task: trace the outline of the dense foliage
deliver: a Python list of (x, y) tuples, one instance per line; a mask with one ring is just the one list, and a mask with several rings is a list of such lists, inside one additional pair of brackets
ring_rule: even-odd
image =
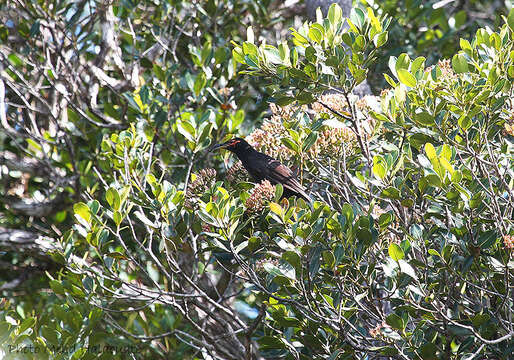
[[(279, 1), (210, 0), (130, 3), (19, 1), (0, 5), (0, 103), (1, 141), (0, 268), (9, 270), (0, 279), (0, 352), (8, 358), (72, 358), (335, 359), (370, 358), (437, 359), (508, 358), (514, 349), (513, 301), (514, 239), (514, 111), (512, 82), (514, 77), (514, 11), (502, 18), (493, 14), (495, 29), (482, 28), (457, 43), (449, 40), (458, 31), (477, 28), (460, 9), (451, 20), (443, 12), (406, 2), (406, 14), (395, 13), (405, 2), (390, 1), (357, 5), (346, 19), (337, 4), (311, 22), (298, 21), (298, 8), (287, 8)], [(288, 163), (312, 192), (313, 204), (295, 198), (281, 199), (283, 188), (269, 183), (252, 184), (240, 164), (227, 153), (209, 153), (209, 146), (235, 135), (244, 136), (259, 149)], [(351, 91), (375, 70), (387, 67), (386, 86), (379, 96), (357, 97)], [(419, 26), (440, 25), (420, 35)], [(471, 9), (487, 5), (471, 2)], [(403, 51), (390, 57), (393, 47)]]

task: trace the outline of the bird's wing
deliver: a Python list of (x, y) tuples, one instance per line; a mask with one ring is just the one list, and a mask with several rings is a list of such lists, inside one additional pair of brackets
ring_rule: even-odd
[(292, 170), (288, 167), (282, 164), (277, 160), (270, 158), (268, 169), (266, 176), (272, 183), (281, 183), (285, 188), (290, 190), (299, 194), (307, 200), (310, 201), (310, 197), (307, 195), (306, 190), (299, 182), (295, 177), (295, 175)]

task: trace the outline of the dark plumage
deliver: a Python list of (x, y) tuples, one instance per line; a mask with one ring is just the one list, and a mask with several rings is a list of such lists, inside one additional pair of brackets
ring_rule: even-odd
[(267, 180), (274, 185), (280, 183), (284, 188), (283, 197), (289, 197), (293, 195), (300, 197), (310, 202), (311, 200), (305, 189), (299, 182), (290, 168), (282, 164), (277, 160), (267, 155), (256, 150), (242, 138), (234, 138), (224, 143), (214, 146), (212, 150), (224, 148), (236, 154), (236, 155), (242, 163), (244, 167), (256, 182)]

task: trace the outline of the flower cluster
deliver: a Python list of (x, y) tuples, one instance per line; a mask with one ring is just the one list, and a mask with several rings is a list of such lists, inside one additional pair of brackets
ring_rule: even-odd
[(514, 235), (506, 235), (503, 237), (505, 248), (509, 250), (513, 250), (514, 252)]
[(185, 206), (189, 208), (194, 208), (198, 200), (203, 194), (206, 190), (210, 188), (215, 182), (216, 178), (216, 172), (213, 168), (201, 169), (197, 175), (196, 174), (196, 179), (189, 184), (187, 189), (186, 194)]
[(313, 146), (309, 149), (308, 154), (310, 158), (316, 158), (320, 155), (327, 155), (332, 157), (337, 156), (342, 152), (344, 144), (353, 144), (355, 138), (355, 134), (348, 128), (328, 128), (323, 130), (318, 133), (318, 137), (316, 141)]
[(450, 59), (443, 59), (445, 60), (440, 60), (437, 65), (441, 71), (442, 78), (445, 79), (452, 80), (450, 79), (455, 79), (457, 76), (454, 71), (452, 67)]
[[(297, 112), (298, 110), (298, 106), (292, 105), (279, 106), (279, 105), (272, 103), (270, 105), (270, 109), (271, 111), (273, 116), (277, 116), (282, 119), (287, 120), (291, 120)], [(301, 110), (306, 111), (308, 109), (307, 105), (303, 105), (302, 107), (301, 105)]]
[(378, 324), (377, 325), (377, 326), (369, 331), (370, 335), (374, 338), (377, 338), (381, 336), (382, 329), (390, 329), (390, 327), (387, 323), (383, 322)]
[(313, 103), (312, 106), (313, 110), (317, 113), (329, 113), (331, 112), (320, 103), (322, 103), (326, 105), (332, 109), (339, 112), (348, 112), (348, 104), (344, 96), (335, 93), (333, 94), (326, 94), (321, 96), (318, 102)]
[(270, 264), (276, 267), (278, 267), (280, 263), (278, 259), (274, 258), (264, 258), (256, 261), (255, 266), (255, 268), (256, 272), (260, 273), (264, 273), (265, 271), (264, 265), (269, 263)]
[(274, 198), (275, 190), (275, 186), (271, 184), (268, 180), (264, 180), (254, 188), (249, 198), (246, 200), (245, 205), (249, 213), (257, 213), (261, 211), (265, 207), (266, 203), (270, 201)]
[(451, 60), (449, 59), (446, 59), (438, 61), (437, 65), (433, 65), (426, 68), (424, 71), (430, 73), (436, 66), (441, 72), (441, 74), (440, 79), (445, 80), (453, 80), (457, 78), (457, 74), (454, 71), (451, 64)]
[[(290, 150), (282, 144), (281, 139), (289, 136), (287, 131), (282, 122), (282, 118), (278, 115), (273, 115), (270, 119), (265, 121), (260, 128), (255, 130), (247, 137), (247, 141), (258, 150), (263, 152), (275, 158), (279, 158), (281, 160), (289, 160), (293, 154), (291, 150)], [(277, 109), (276, 105), (274, 108)]]
[[(270, 104), (272, 116), (257, 129), (247, 137), (247, 141), (258, 150), (284, 162), (290, 162), (295, 154), (280, 141), (284, 138), (290, 138), (290, 134), (283, 123), (294, 120), (298, 107), (288, 105), (281, 107), (275, 104)], [(349, 150), (356, 145), (356, 135), (351, 127), (342, 121), (337, 123), (335, 127), (324, 126), (317, 133), (318, 137), (306, 154), (306, 159), (317, 159), (320, 155), (332, 158), (339, 158), (343, 152), (345, 145)], [(319, 102), (312, 103), (312, 109), (316, 114), (325, 113), (334, 116), (332, 112), (320, 103), (323, 103), (335, 111), (347, 114), (349, 110), (345, 96), (338, 94), (326, 94), (321, 96)], [(368, 110), (380, 111), (379, 97), (369, 96), (356, 101), (356, 111), (366, 116)], [(364, 121), (359, 122), (360, 131), (363, 139), (367, 139), (371, 136), (375, 122), (368, 116)], [(305, 104), (300, 110), (308, 111)]]
[[(293, 151), (284, 146), (280, 139), (289, 136), (287, 129), (283, 126), (283, 119), (288, 120), (291, 115), (291, 111), (290, 107), (282, 108), (272, 104), (271, 108), (274, 115), (268, 120), (264, 122), (260, 129), (256, 129), (253, 133), (248, 136), (247, 141), (259, 150), (264, 152), (273, 157), (278, 158), (283, 161), (288, 161), (294, 156)], [(351, 144), (355, 139), (355, 135), (348, 127), (336, 128), (329, 128), (327, 127), (323, 130), (319, 131), (317, 140), (309, 150), (308, 157), (315, 158), (321, 154), (336, 155), (341, 153), (342, 145), (346, 143)], [(316, 103), (322, 111), (321, 105)]]
[(244, 168), (241, 162), (242, 161), (238, 161), (230, 167), (227, 172), (226, 178), (229, 183), (237, 183), (248, 180), (248, 174)]

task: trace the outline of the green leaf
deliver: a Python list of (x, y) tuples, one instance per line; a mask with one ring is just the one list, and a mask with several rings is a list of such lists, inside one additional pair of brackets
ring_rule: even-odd
[(89, 208), (85, 203), (81, 202), (74, 204), (73, 209), (74, 209), (74, 213), (79, 216), (83, 219), (88, 223), (90, 222), (91, 217), (91, 213)]
[(184, 120), (179, 120), (181, 121), (177, 121), (177, 129), (181, 135), (182, 134), (188, 141), (194, 142), (195, 140), (196, 133), (195, 129), (188, 121)]
[(274, 213), (280, 216), (283, 212), (283, 211), (282, 207), (278, 204), (274, 202), (270, 202), (269, 207), (270, 205), (270, 210)]
[(88, 350), (84, 347), (81, 347), (75, 351), (71, 357), (71, 360), (77, 360), (82, 359)]
[(294, 68), (289, 68), (288, 70), (289, 74), (293, 79), (297, 79), (305, 81), (310, 80), (310, 78), (306, 73), (301, 70)]
[(245, 63), (244, 59), (244, 55), (241, 49), (242, 48), (236, 48), (232, 50), (232, 55), (234, 59), (237, 63), (241, 63), (243, 64)]
[(5, 42), (7, 41), (9, 35), (9, 31), (6, 26), (0, 25), (0, 41)]
[(60, 334), (55, 329), (50, 327), (46, 325), (42, 325), (40, 330), (44, 338), (53, 345), (57, 345), (58, 343), (58, 339)]
[(315, 143), (318, 137), (318, 136), (317, 132), (312, 131), (309, 135), (305, 140), (303, 143), (303, 145), (302, 150), (305, 152)]
[(281, 198), (283, 194), (283, 185), (279, 183), (275, 185), (275, 193), (274, 197), (276, 202), (278, 202)]
[(367, 8), (368, 17), (371, 23), (373, 28), (378, 32), (381, 32), (382, 30), (382, 26), (379, 20), (375, 15), (372, 8), (370, 7)]
[(391, 85), (391, 87), (395, 88), (397, 85), (393, 78), (387, 74), (385, 73), (384, 72), (384, 77), (389, 85)]
[(463, 113), (459, 118), (458, 121), (458, 125), (464, 130), (466, 130), (470, 128), (472, 124), (471, 118), (467, 113)]
[(139, 211), (135, 211), (134, 214), (137, 218), (139, 220), (144, 224), (151, 227), (152, 228), (156, 229), (157, 227), (157, 225), (150, 220), (144, 213), (144, 212), (137, 210)]
[(252, 54), (248, 55), (245, 55), (244, 60), (245, 58), (245, 63), (250, 67), (254, 69), (258, 69), (259, 67), (259, 62), (258, 57)]
[(0, 343), (4, 345), (5, 345), (5, 341), (7, 340), (10, 335), (11, 331), (10, 330), (11, 327), (9, 323), (4, 321), (0, 321)]
[(393, 187), (389, 187), (385, 189), (384, 189), (381, 194), (384, 197), (397, 200), (400, 199), (400, 194), (399, 190)]
[(378, 220), (379, 227), (382, 229), (386, 228), (394, 219), (394, 215), (390, 212), (382, 214), (381, 214)]
[(513, 30), (514, 32), (514, 6), (510, 11), (507, 17), (507, 21), (506, 21), (508, 25), (512, 32)]
[(386, 31), (383, 32), (374, 36), (373, 40), (375, 47), (379, 48), (380, 47), (384, 45), (388, 40), (388, 32)]
[(289, 96), (282, 96), (275, 98), (274, 102), (278, 105), (281, 106), (285, 106), (290, 104), (296, 100), (295, 97)]
[(393, 243), (391, 243), (388, 248), (388, 252), (390, 257), (395, 261), (399, 261), (399, 260), (404, 258), (404, 253), (402, 249), (397, 244)]
[(428, 252), (429, 254), (434, 256), (441, 257), (441, 255), (434, 249), (429, 249)]
[(308, 33), (310, 39), (319, 44), (322, 40), (323, 39), (323, 35), (321, 31), (315, 27), (311, 26)]
[(326, 250), (322, 252), (322, 256), (324, 264), (330, 269), (334, 267), (335, 263), (335, 258), (333, 252), (328, 250)]
[(285, 261), (294, 267), (297, 272), (301, 272), (301, 259), (300, 257), (296, 252), (292, 251), (287, 251), (283, 253), (282, 258)]
[(462, 53), (458, 53), (453, 56), (452, 61), (452, 66), (455, 72), (458, 73), (463, 73), (468, 72), (468, 65), (467, 61), (465, 57)]
[(113, 214), (113, 220), (118, 227), (121, 223), (123, 219), (123, 218), (120, 212), (119, 211), (115, 211)]
[(472, 320), (473, 326), (478, 327), (479, 327), (490, 320), (490, 315), (488, 314), (478, 314), (474, 316)]
[(299, 105), (308, 104), (312, 103), (315, 99), (311, 93), (306, 91), (302, 91), (296, 96), (296, 100), (298, 100), (299, 104)]
[(485, 250), (489, 248), (496, 243), (497, 238), (496, 231), (494, 230), (490, 230), (480, 235), (478, 241), (480, 248)]
[(248, 249), (253, 252), (254, 251), (258, 249), (261, 243), (261, 241), (258, 237), (252, 236), (248, 241)]
[(399, 81), (410, 87), (415, 87), (417, 82), (416, 78), (407, 70), (405, 69), (398, 69), (397, 72)]
[(28, 329), (34, 326), (36, 322), (36, 320), (34, 317), (30, 317), (26, 319), (21, 323), (21, 324), (16, 330), (17, 334), (19, 335), (26, 331)]
[(285, 346), (283, 342), (280, 338), (272, 336), (264, 336), (260, 338), (256, 341), (265, 349), (280, 349), (285, 348)]
[[(405, 53), (401, 53), (398, 58), (397, 58), (395, 62), (394, 59), (390, 59), (389, 67), (390, 65), (390, 68), (393, 64), (394, 61), (394, 68), (396, 72), (400, 69), (404, 69), (405, 70), (409, 69), (409, 68), (411, 61), (410, 57)], [(393, 74), (395, 73), (393, 70)]]
[(362, 29), (365, 21), (365, 17), (364, 13), (361, 9), (357, 8), (353, 8), (351, 11), (350, 16), (351, 23), (355, 25), (358, 29)]
[(249, 26), (247, 29), (247, 42), (254, 44), (254, 38), (255, 38), (252, 26)]
[(411, 67), (410, 69), (413, 74), (416, 74), (419, 69), (424, 68), (424, 65), (426, 58), (421, 56), (419, 57), (418, 57), (412, 62)]
[(40, 33), (40, 19), (37, 19), (32, 25), (30, 30), (29, 37), (32, 38)]
[(453, 167), (449, 161), (446, 158), (442, 157), (440, 159), (439, 157), (439, 162), (444, 169), (450, 173), (450, 175), (453, 175), (454, 171)]
[(437, 349), (436, 345), (430, 342), (428, 342), (421, 346), (420, 350), (421, 356), (423, 360), (432, 360), (437, 358), (436, 355)]
[(298, 319), (294, 317), (282, 317), (279, 319), (277, 319), (277, 322), (283, 327), (297, 327), (301, 325), (301, 321)]
[(264, 46), (263, 55), (267, 62), (274, 64), (282, 64), (282, 59), (279, 50), (275, 47), (270, 45), (266, 45)]
[(434, 187), (441, 187), (442, 185), (440, 177), (438, 174), (428, 174), (427, 176), (422, 179), (425, 179), (428, 183), (428, 184)]
[(332, 3), (329, 8), (328, 13), (328, 18), (331, 24), (334, 25), (340, 24), (339, 23), (342, 17), (342, 10), (340, 6), (336, 3)]
[(299, 152), (299, 148), (298, 145), (289, 138), (282, 138), (281, 141), (287, 148), (297, 153)]
[(263, 264), (263, 269), (268, 273), (273, 276), (277, 276), (282, 275), (282, 272), (280, 270), (280, 268), (269, 262), (267, 262)]
[[(460, 39), (460, 45), (461, 49), (465, 51), (470, 55), (473, 50), (471, 45), (469, 41), (465, 39), (461, 38)], [(468, 52), (469, 50), (469, 53)]]
[(287, 65), (290, 65), (290, 50), (288, 45), (286, 41), (282, 41), (279, 45), (278, 47), (280, 59)]
[(418, 280), (417, 276), (414, 269), (409, 263), (402, 259), (398, 260), (400, 271), (408, 275), (415, 280)]
[(320, 245), (316, 247), (311, 249), (310, 253), (311, 255), (311, 259), (309, 265), (309, 273), (312, 279), (313, 278), (314, 278), (318, 272), (320, 267), (320, 260), (321, 250)]
[(342, 208), (341, 212), (346, 218), (348, 223), (352, 223), (354, 218), (354, 214), (352, 206), (348, 203), (345, 203)]
[(295, 46), (292, 50), (291, 55), (291, 65), (295, 67), (298, 65), (298, 57), (299, 57), (297, 48)]
[(444, 144), (441, 149), (440, 156), (441, 157), (446, 159), (447, 161), (451, 161), (452, 157), (452, 150), (450, 146), (446, 144)]
[(23, 61), (17, 55), (13, 53), (12, 53), (8, 55), (8, 59), (14, 66), (18, 67), (23, 65)]
[(436, 159), (437, 159), (437, 155), (434, 147), (432, 144), (427, 142), (425, 145), (425, 151), (429, 160)]
[(422, 112), (415, 114), (414, 119), (418, 124), (425, 126), (430, 126), (434, 125), (435, 121), (434, 117), (427, 112), (426, 111), (422, 111)]
[(55, 293), (59, 295), (63, 295), (65, 291), (65, 290), (60, 281), (54, 280), (50, 280), (49, 283), (51, 288), (54, 292)]
[(386, 323), (396, 330), (403, 330), (404, 326), (404, 325), (403, 321), (401, 317), (394, 313), (392, 313), (386, 317)]
[(308, 39), (296, 31), (297, 30), (291, 27), (290, 30), (294, 38), (294, 41), (292, 41), (296, 44), (307, 44), (309, 43)]
[(356, 232), (356, 236), (358, 240), (367, 245), (371, 244), (373, 237), (369, 229), (365, 228), (358, 228)]
[(451, 176), (451, 179), (452, 183), (457, 183), (457, 184), (462, 180), (463, 176), (461, 171), (460, 170), (456, 170)]
[(258, 50), (257, 46), (250, 42), (244, 42), (243, 45), (243, 54), (246, 55), (253, 55), (257, 57), (258, 55)]
[(64, 221), (66, 219), (67, 215), (67, 211), (66, 210), (62, 210), (64, 211), (57, 212), (54, 218), (55, 218), (56, 222), (60, 223)]
[(363, 50), (366, 44), (366, 40), (364, 36), (363, 35), (359, 35), (355, 40), (354, 45), (354, 49), (355, 51), (359, 51)]
[(91, 200), (93, 201), (89, 201), (87, 205), (88, 205), (92, 214), (95, 215), (97, 214), (100, 206), (100, 203), (96, 200)]
[(119, 194), (117, 190), (113, 188), (109, 188), (106, 193), (106, 200), (113, 210), (119, 210), (121, 202), (120, 203), (120, 198)]
[[(202, 143), (204, 141), (210, 136), (213, 126), (213, 124), (211, 123), (203, 123), (200, 127), (200, 132), (201, 130), (200, 136), (198, 140), (198, 143)], [(234, 126), (235, 121), (236, 122), (235, 118), (232, 122)]]
[(372, 169), (374, 174), (377, 178), (381, 180), (384, 179), (387, 171), (387, 164), (385, 160), (382, 156), (376, 155), (373, 158), (373, 167)]
[(196, 96), (199, 96), (202, 90), (205, 86), (207, 81), (206, 78), (206, 76), (204, 72), (200, 72), (196, 77), (194, 84), (194, 92)]
[(413, 199), (404, 199), (401, 201), (401, 205), (407, 208), (408, 208), (412, 207), (414, 203)]
[(195, 213), (200, 217), (200, 219), (206, 223), (211, 225), (218, 226), (218, 223), (216, 219), (211, 215), (205, 211), (203, 210), (199, 210), (199, 211)]
[(454, 17), (455, 19), (455, 28), (458, 29), (461, 27), (466, 24), (467, 19), (467, 15), (466, 10), (461, 10), (456, 13)]
[(383, 347), (381, 351), (379, 352), (383, 355), (388, 356), (394, 356), (398, 354), (398, 350), (394, 347), (390, 346), (386, 347)]

